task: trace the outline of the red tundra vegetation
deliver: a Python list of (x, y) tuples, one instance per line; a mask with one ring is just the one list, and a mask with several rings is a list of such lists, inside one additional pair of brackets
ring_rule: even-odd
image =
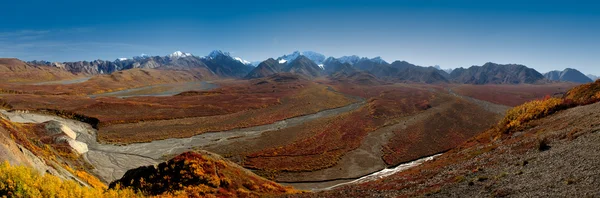
[(282, 74), (261, 79), (246, 81), (222, 81), (219, 88), (209, 91), (203, 91), (185, 92), (175, 96), (167, 97), (134, 97), (122, 99), (113, 97), (90, 98), (83, 96), (55, 95), (12, 94), (0, 96), (3, 106), (9, 106), (13, 109), (56, 112), (64, 115), (69, 114), (74, 114), (98, 120), (99, 140), (107, 142), (121, 143), (144, 142), (161, 139), (179, 137), (189, 137), (200, 133), (226, 130), (272, 123), (276, 121), (348, 105), (356, 100), (330, 90), (325, 86), (311, 82), (290, 74)]
[(417, 89), (400, 86), (380, 86), (376, 87), (358, 87), (339, 89), (343, 91), (350, 90), (360, 96), (370, 96), (365, 106), (354, 111), (304, 124), (298, 128), (301, 138), (287, 145), (270, 148), (247, 155), (243, 163), (245, 167), (267, 171), (286, 171), (290, 172), (318, 170), (334, 166), (342, 155), (359, 147), (364, 137), (370, 132), (392, 123), (396, 119), (423, 111), (430, 108), (429, 102), (436, 97), (434, 93), (426, 90)]

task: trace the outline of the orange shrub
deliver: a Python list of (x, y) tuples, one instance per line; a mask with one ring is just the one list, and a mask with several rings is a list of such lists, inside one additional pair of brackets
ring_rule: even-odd
[(582, 105), (594, 103), (600, 101), (600, 80), (595, 81), (597, 82), (580, 85), (570, 90), (565, 94), (564, 99), (571, 101), (577, 105)]

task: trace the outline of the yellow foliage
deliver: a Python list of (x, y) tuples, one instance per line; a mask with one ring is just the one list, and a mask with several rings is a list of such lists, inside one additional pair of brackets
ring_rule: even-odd
[(505, 128), (505, 133), (514, 129), (520, 129), (526, 123), (532, 120), (538, 119), (546, 116), (564, 108), (565, 106), (562, 99), (556, 98), (550, 98), (543, 100), (537, 100), (525, 103), (521, 105), (509, 110), (504, 118), (500, 123), (500, 126)]
[(76, 172), (75, 170), (75, 175), (91, 186), (98, 189), (107, 189), (107, 186), (103, 183), (96, 177), (91, 175), (84, 171), (78, 170)]
[(92, 198), (117, 197), (142, 197), (142, 195), (130, 189), (103, 190), (103, 189), (84, 187), (75, 182), (70, 180), (64, 181), (57, 177), (49, 174), (41, 175), (28, 167), (22, 166), (12, 166), (7, 162), (0, 163), (0, 194), (9, 196), (10, 197), (62, 197), (69, 198), (73, 197)]

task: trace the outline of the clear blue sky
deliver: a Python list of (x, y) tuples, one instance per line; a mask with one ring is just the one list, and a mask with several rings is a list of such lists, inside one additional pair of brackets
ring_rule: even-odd
[(163, 55), (179, 50), (203, 56), (217, 48), (251, 61), (256, 61), (279, 56), (297, 50), (313, 50), (329, 56), (355, 55), (372, 57), (381, 55), (386, 61), (403, 60), (420, 65), (439, 65), (443, 68), (467, 67), (488, 62), (525, 64), (541, 72), (568, 67), (576, 68), (585, 73), (600, 74), (600, 1), (437, 1), (433, 0), (395, 1), (366, 0), (324, 1), (303, 0), (299, 1), (234, 1), (230, 0), (192, 1), (181, 0), (173, 1), (57, 1), (3, 1), (0, 16), (0, 57), (15, 57), (25, 60), (69, 61), (102, 59), (111, 60), (122, 57), (130, 57), (142, 54)]

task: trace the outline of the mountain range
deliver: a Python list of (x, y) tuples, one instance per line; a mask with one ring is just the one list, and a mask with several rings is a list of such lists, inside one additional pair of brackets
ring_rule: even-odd
[(218, 77), (229, 78), (259, 78), (283, 72), (296, 74), (310, 79), (325, 76), (350, 76), (356, 72), (368, 72), (380, 80), (391, 82), (444, 83), (489, 84), (501, 84), (542, 83), (549, 80), (582, 83), (593, 81), (577, 70), (568, 68), (561, 72), (553, 71), (543, 75), (535, 70), (524, 65), (487, 63), (481, 66), (472, 66), (468, 68), (442, 69), (438, 66), (420, 66), (404, 61), (396, 61), (389, 63), (379, 57), (370, 58), (354, 55), (335, 58), (311, 51), (297, 51), (275, 58), (270, 58), (261, 62), (251, 62), (216, 49), (204, 57), (178, 51), (165, 56), (153, 56), (143, 55), (130, 58), (120, 58), (113, 61), (98, 60), (90, 61), (64, 62), (31, 61), (26, 63), (36, 66), (42, 65), (55, 67), (76, 74), (90, 75), (109, 74), (118, 71), (136, 68), (165, 69), (174, 69), (181, 70), (199, 68), (208, 70)]
[(179, 51), (173, 53), (165, 56), (153, 56), (143, 55), (134, 57), (130, 59), (126, 58), (120, 58), (113, 61), (98, 60), (90, 61), (64, 62), (30, 61), (29, 64), (36, 65), (42, 65), (51, 66), (63, 69), (73, 73), (89, 75), (108, 74), (118, 71), (136, 68), (148, 68), (152, 69), (156, 68), (167, 69), (203, 68), (209, 69), (213, 73), (222, 77), (243, 77), (254, 68), (251, 63), (238, 57), (232, 57), (229, 53), (216, 50), (211, 52), (208, 56), (201, 57)]

